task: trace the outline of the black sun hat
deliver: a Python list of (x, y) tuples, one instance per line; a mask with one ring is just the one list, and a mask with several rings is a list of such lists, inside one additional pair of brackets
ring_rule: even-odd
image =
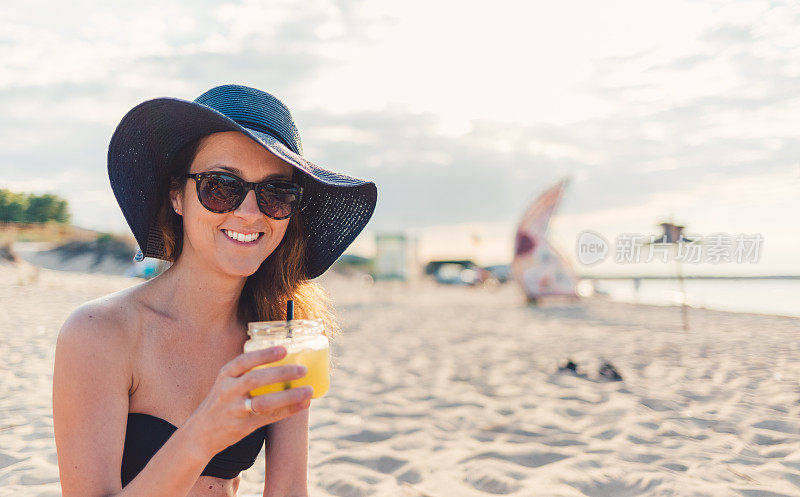
[(374, 183), (322, 168), (303, 157), (299, 133), (289, 108), (273, 95), (257, 89), (239, 85), (222, 85), (207, 91), (193, 101), (170, 98), (158, 98), (146, 101), (131, 109), (122, 119), (111, 138), (108, 151), (108, 173), (113, 192), (140, 248), (136, 261), (146, 257), (165, 259), (164, 243), (155, 222), (163, 186), (167, 180), (168, 165), (183, 145), (193, 140), (216, 132), (239, 131), (294, 167), (303, 188), (301, 215), (308, 234), (308, 248), (306, 258), (306, 275), (313, 279), (325, 272), (363, 230), (373, 213), (377, 199), (377, 189)]

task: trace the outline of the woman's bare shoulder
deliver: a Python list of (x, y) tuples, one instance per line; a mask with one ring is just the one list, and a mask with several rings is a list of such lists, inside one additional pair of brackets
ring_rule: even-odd
[(138, 285), (84, 303), (72, 311), (62, 326), (58, 336), (58, 346), (66, 345), (95, 348), (99, 347), (106, 348), (109, 352), (128, 350), (138, 342), (141, 328), (141, 313), (139, 309), (141, 305), (139, 295), (142, 291)]

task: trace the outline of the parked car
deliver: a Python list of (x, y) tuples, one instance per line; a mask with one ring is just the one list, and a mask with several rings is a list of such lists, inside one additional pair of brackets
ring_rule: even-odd
[(434, 276), (437, 282), (441, 284), (464, 285), (468, 286), (480, 283), (480, 277), (478, 269), (466, 267), (460, 264), (452, 263), (446, 263), (440, 265), (435, 271)]
[(485, 268), (490, 274), (494, 278), (501, 283), (506, 283), (511, 277), (511, 269), (510, 265), (493, 265)]

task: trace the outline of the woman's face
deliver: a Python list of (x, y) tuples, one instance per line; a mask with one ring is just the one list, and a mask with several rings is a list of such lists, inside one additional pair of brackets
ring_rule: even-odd
[[(197, 196), (195, 180), (188, 179), (182, 191), (172, 191), (171, 198), (173, 206), (183, 218), (184, 239), (182, 253), (192, 252), (193, 257), (228, 275), (245, 277), (253, 274), (282, 240), (290, 219), (278, 220), (271, 219), (261, 212), (257, 204), (254, 191), (250, 190), (238, 209), (225, 213), (215, 213), (208, 210), (200, 203)], [(240, 132), (220, 132), (208, 136), (202, 141), (190, 168), (189, 173), (216, 171), (230, 172), (248, 182), (259, 182), (268, 179), (279, 179), (291, 180), (293, 168)], [(255, 240), (244, 243), (230, 238), (228, 231), (246, 235), (259, 234)]]

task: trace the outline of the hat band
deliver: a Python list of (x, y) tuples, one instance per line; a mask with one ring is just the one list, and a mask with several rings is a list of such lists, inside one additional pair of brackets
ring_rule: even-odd
[(274, 129), (259, 123), (237, 119), (234, 121), (247, 128), (253, 129), (262, 133), (268, 134), (279, 141), (285, 146), (294, 152), (300, 155), (300, 151), (296, 150), (297, 147), (289, 144), (281, 135), (278, 131)]

